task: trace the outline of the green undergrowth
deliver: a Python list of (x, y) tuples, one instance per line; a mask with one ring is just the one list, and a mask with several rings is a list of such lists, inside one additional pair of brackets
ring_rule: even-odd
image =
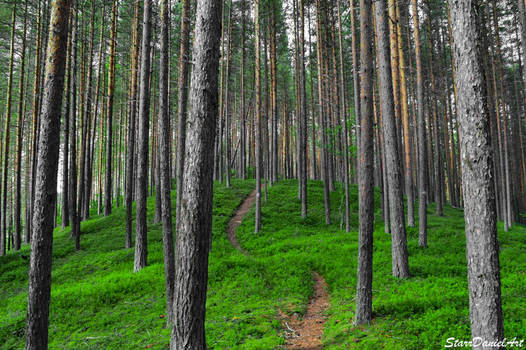
[[(467, 288), (463, 212), (446, 206), (444, 218), (434, 215), (434, 205), (429, 206), (429, 249), (418, 248), (418, 231), (414, 228), (408, 228), (411, 279), (399, 280), (391, 277), (390, 236), (384, 233), (379, 209), (375, 212), (373, 302), (374, 320), (370, 326), (353, 327), (356, 275), (358, 210), (356, 185), (351, 188), (351, 234), (341, 229), (343, 211), (341, 188), (331, 194), (332, 224), (325, 226), (322, 182), (310, 181), (308, 185), (308, 218), (301, 220), (296, 180), (284, 180), (268, 188), (268, 201), (262, 205), (262, 231), (254, 234), (254, 209), (250, 211), (238, 230), (238, 241), (251, 255), (247, 257), (235, 250), (226, 239), (225, 229), (235, 210), (254, 187), (254, 181), (234, 180), (230, 189), (216, 183), (214, 198), (213, 243), (210, 259), (206, 325), (208, 347), (216, 349), (275, 349), (286, 343), (278, 312), (303, 314), (313, 290), (312, 270), (322, 274), (328, 284), (331, 305), (327, 313), (323, 343), (327, 349), (432, 349), (444, 347), (446, 338), (469, 339), (469, 313)], [(148, 236), (148, 267), (133, 274), (133, 249), (124, 249), (125, 225), (125, 208), (116, 208), (110, 217), (96, 216), (82, 224), (81, 251), (74, 251), (69, 229), (56, 229), (54, 237), (51, 309), (49, 335), (51, 349), (165, 349), (169, 341), (170, 330), (165, 327), (165, 304), (161, 225), (152, 223), (155, 201), (151, 197), (148, 202), (149, 229)], [(518, 226), (506, 233), (499, 227), (502, 290), (506, 338), (525, 336), (526, 332), (526, 312), (524, 306), (526, 278), (526, 228)], [(23, 349), (27, 291), (28, 246), (0, 258), (0, 349)], [(380, 208), (379, 194), (375, 193), (376, 208)]]

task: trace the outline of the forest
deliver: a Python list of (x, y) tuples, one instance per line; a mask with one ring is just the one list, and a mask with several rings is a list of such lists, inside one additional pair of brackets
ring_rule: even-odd
[(305, 349), (512, 349), (526, 346), (526, 0), (0, 0), (0, 337), (0, 349)]

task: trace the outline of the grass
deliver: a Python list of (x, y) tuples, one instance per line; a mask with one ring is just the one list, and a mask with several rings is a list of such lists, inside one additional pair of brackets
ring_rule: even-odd
[[(276, 349), (285, 343), (283, 330), (277, 315), (278, 308), (286, 313), (304, 313), (313, 287), (312, 270), (322, 273), (328, 284), (331, 303), (322, 343), (328, 349), (437, 349), (444, 346), (446, 338), (469, 339), (469, 313), (465, 253), (464, 223), (461, 211), (446, 206), (444, 218), (435, 216), (433, 204), (429, 209), (429, 249), (418, 248), (417, 230), (408, 228), (411, 279), (399, 280), (391, 277), (390, 235), (384, 233), (380, 212), (375, 214), (373, 305), (375, 318), (369, 327), (353, 327), (357, 247), (357, 187), (351, 189), (352, 233), (341, 231), (341, 191), (333, 192), (331, 196), (333, 225), (324, 225), (323, 190), (321, 181), (308, 182), (309, 217), (301, 220), (296, 180), (284, 180), (269, 189), (267, 202), (262, 205), (262, 232), (254, 235), (254, 210), (249, 213), (238, 230), (238, 241), (251, 255), (247, 257), (232, 248), (224, 233), (227, 223), (237, 207), (253, 188), (253, 181), (234, 180), (231, 189), (216, 183), (214, 199), (213, 244), (210, 260), (206, 326), (208, 347), (216, 349)], [(167, 348), (170, 331), (165, 326), (165, 304), (161, 225), (149, 224), (149, 266), (138, 273), (133, 273), (133, 250), (124, 250), (124, 208), (117, 208), (110, 217), (95, 216), (82, 225), (81, 251), (74, 252), (69, 230), (56, 230), (54, 238), (51, 309), (49, 335), (51, 349), (106, 349)], [(518, 225), (505, 234), (499, 224), (500, 253), (505, 336), (511, 338), (526, 335), (526, 310), (524, 306), (526, 278), (526, 229)], [(0, 348), (5, 349), (23, 348), (27, 291), (27, 261), (20, 257), (29, 253), (27, 245), (20, 251), (0, 258)], [(153, 219), (154, 198), (148, 201), (148, 216)], [(380, 209), (378, 193), (375, 206)]]

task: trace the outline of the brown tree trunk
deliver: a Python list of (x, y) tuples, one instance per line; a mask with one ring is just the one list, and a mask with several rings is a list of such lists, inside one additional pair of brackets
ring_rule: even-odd
[(373, 175), (374, 171), (373, 160), (374, 156), (373, 143), (373, 55), (372, 46), (373, 42), (372, 13), (372, 0), (360, 0), (361, 21), (360, 34), (361, 79), (360, 83), (361, 87), (361, 115), (358, 180), (359, 178), (359, 235), (358, 270), (355, 325), (371, 323), (372, 315), (372, 297), (373, 255), (374, 207), (374, 192)]
[(427, 247), (427, 178), (426, 174), (427, 164), (426, 141), (426, 125), (424, 113), (424, 88), (422, 63), (420, 47), (420, 32), (419, 25), (418, 4), (417, 0), (412, 0), (414, 33), (415, 49), (417, 76), (417, 133), (418, 145), (417, 149), (418, 159), (418, 168), (417, 166), (418, 178), (419, 208), (419, 247)]
[(403, 278), (409, 277), (409, 271), (407, 241), (404, 215), (402, 175), (398, 151), (398, 143), (396, 129), (395, 108), (393, 96), (393, 89), (391, 65), (388, 19), (386, 12), (387, 5), (385, 0), (380, 0), (375, 3), (376, 21), (376, 26), (378, 37), (379, 71), (380, 89), (381, 95), (384, 143), (385, 158), (386, 162), (388, 190), (386, 194), (388, 196), (390, 225), (392, 240), (391, 251), (392, 249), (392, 271), (394, 277)]
[(106, 170), (104, 194), (105, 203), (104, 204), (104, 215), (107, 216), (111, 214), (112, 210), (112, 181), (113, 183), (112, 174), (112, 151), (113, 139), (112, 135), (113, 125), (113, 110), (115, 87), (115, 69), (116, 51), (117, 29), (117, 23), (118, 9), (117, 0), (113, 0), (112, 14), (111, 39), (108, 79), (108, 94), (107, 113), (106, 117), (107, 119), (106, 152)]
[(256, 174), (256, 199), (255, 222), (255, 233), (259, 232), (261, 228), (261, 178), (263, 169), (262, 168), (262, 150), (261, 129), (262, 125), (261, 120), (261, 97), (260, 48), (260, 17), (259, 12), (260, 0), (254, 0), (254, 14), (255, 48), (255, 91), (256, 95), (255, 112), (255, 152)]
[(148, 155), (149, 133), (150, 103), (150, 67), (151, 59), (150, 54), (151, 50), (152, 12), (151, 6), (152, 6), (151, 0), (145, 0), (144, 4), (141, 58), (139, 105), (138, 131), (137, 150), (137, 168), (136, 189), (137, 193), (136, 208), (136, 231), (135, 248), (134, 269), (135, 273), (147, 265), (147, 228), (146, 205), (148, 190)]

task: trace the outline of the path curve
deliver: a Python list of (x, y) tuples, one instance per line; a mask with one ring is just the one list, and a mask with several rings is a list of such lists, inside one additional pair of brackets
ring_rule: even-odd
[(249, 212), (255, 200), (257, 192), (256, 189), (250, 193), (250, 195), (244, 199), (242, 203), (238, 208), (233, 218), (229, 222), (226, 230), (227, 236), (230, 242), (234, 247), (248, 257), (248, 252), (241, 247), (237, 239), (236, 232), (246, 214)]
[(291, 317), (286, 317), (283, 321), (287, 334), (288, 341), (286, 347), (288, 349), (317, 350), (323, 349), (322, 342), (322, 338), (326, 317), (324, 314), (329, 306), (329, 298), (327, 290), (327, 285), (323, 277), (313, 270), (313, 278), (315, 283), (314, 290), (314, 294), (309, 301), (306, 313), (301, 320), (295, 314)]

